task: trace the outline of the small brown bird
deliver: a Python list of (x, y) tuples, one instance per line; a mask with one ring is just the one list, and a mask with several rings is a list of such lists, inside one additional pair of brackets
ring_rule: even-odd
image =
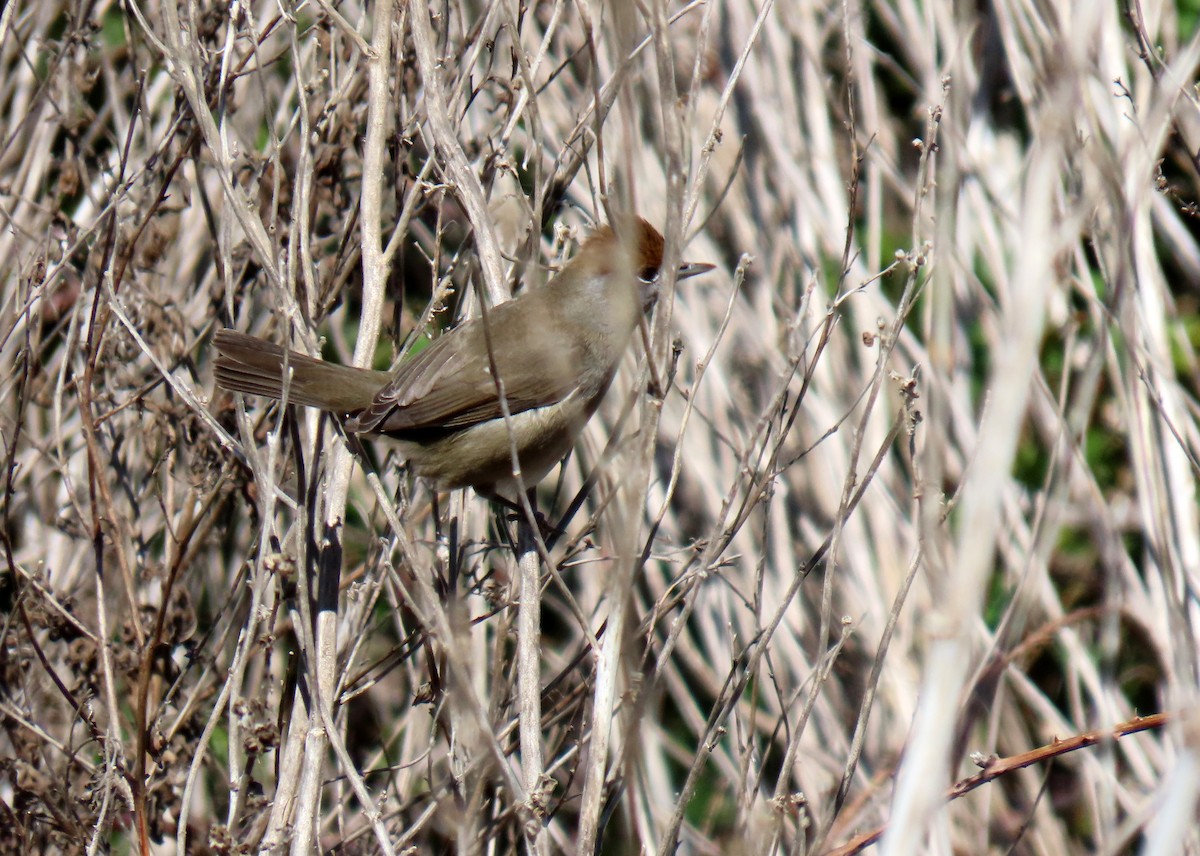
[[(350, 432), (385, 436), (398, 442), (413, 471), (445, 490), (469, 486), (485, 496), (516, 495), (512, 450), (515, 441), (523, 484), (532, 488), (565, 456), (605, 395), (642, 314), (657, 298), (664, 239), (647, 221), (635, 218), (624, 241), (607, 225), (595, 231), (557, 275), (543, 286), (488, 310), (486, 329), (483, 318), (472, 319), (445, 333), (391, 373), (343, 366), (287, 351), (287, 397), (290, 403), (313, 406), (348, 417), (344, 427)], [(284, 391), (284, 348), (225, 328), (215, 335), (217, 383), (225, 389), (281, 399)], [(679, 279), (709, 271), (713, 265), (690, 263), (678, 268)], [(500, 385), (510, 416), (506, 424), (501, 407)]]

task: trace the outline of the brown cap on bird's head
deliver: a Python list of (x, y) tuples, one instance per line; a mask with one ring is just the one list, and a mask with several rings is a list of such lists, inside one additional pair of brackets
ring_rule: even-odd
[[(638, 280), (643, 308), (648, 309), (657, 297), (665, 241), (659, 231), (641, 216), (627, 217), (615, 230), (612, 224), (601, 225), (585, 240), (577, 257), (589, 256), (592, 268), (607, 276), (616, 272), (616, 266), (624, 262), (631, 265), (631, 272)], [(677, 279), (684, 279), (713, 269), (713, 264), (685, 263), (678, 268)], [(617, 252), (623, 239), (634, 250), (627, 255)]]

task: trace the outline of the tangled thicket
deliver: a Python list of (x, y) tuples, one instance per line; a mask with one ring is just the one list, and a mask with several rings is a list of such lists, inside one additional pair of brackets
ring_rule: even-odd
[[(0, 399), (3, 644), (0, 649), (0, 851), (243, 852), (320, 847), (345, 852), (849, 852), (886, 826), (888, 852), (1200, 853), (1195, 780), (1200, 568), (1197, 245), (1200, 133), (1194, 3), (904, 0), (670, 3), (214, 2), (10, 0), (0, 11)], [(335, 420), (213, 390), (211, 332), (228, 325), (331, 358), (387, 366), (414, 342), (521, 281), (534, 288), (605, 212), (629, 207), (667, 231), (668, 257), (717, 262), (720, 270), (666, 295), (576, 452), (540, 490), (551, 564), (540, 563), (540, 619), (516, 603), (534, 554), (512, 519), (471, 495), (432, 497), (383, 442), (350, 449)], [(985, 783), (946, 802), (949, 785), (980, 770)]]

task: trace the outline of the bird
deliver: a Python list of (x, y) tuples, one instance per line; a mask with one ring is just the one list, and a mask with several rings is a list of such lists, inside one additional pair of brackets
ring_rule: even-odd
[[(621, 230), (601, 225), (582, 244), (578, 252), (549, 281), (452, 328), (390, 372), (345, 366), (311, 357), (227, 328), (214, 334), (216, 383), (225, 390), (282, 399), (293, 404), (311, 406), (340, 415), (347, 433), (385, 437), (397, 443), (411, 470), (444, 491), (467, 487), (488, 498), (515, 497), (518, 486), (533, 488), (565, 457), (606, 394), (641, 317), (655, 304), (662, 275), (663, 237), (647, 220), (632, 216)], [(684, 263), (675, 272), (679, 280), (714, 269), (712, 264)], [(520, 480), (512, 464), (514, 444), (518, 455)]]

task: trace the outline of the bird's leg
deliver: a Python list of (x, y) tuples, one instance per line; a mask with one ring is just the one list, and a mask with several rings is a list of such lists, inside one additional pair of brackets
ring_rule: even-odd
[[(544, 541), (548, 543), (552, 540), (566, 534), (564, 530), (558, 528), (551, 524), (537, 507), (534, 494), (531, 489), (530, 503), (538, 529)], [(527, 522), (524, 506), (497, 493), (489, 493), (486, 498), (505, 509), (508, 513), (508, 519), (514, 519), (523, 526)]]

